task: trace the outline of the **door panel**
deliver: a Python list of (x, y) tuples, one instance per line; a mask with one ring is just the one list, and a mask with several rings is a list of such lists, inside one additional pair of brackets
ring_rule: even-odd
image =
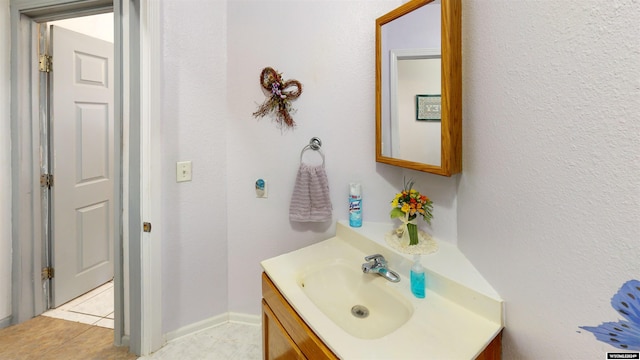
[(54, 308), (108, 281), (113, 278), (113, 250), (114, 238), (113, 199), (114, 183), (113, 178), (114, 154), (113, 65), (113, 44), (62, 28), (51, 26), (53, 60), (51, 112), (54, 185), (52, 189), (52, 264), (55, 270), (55, 276), (52, 280)]

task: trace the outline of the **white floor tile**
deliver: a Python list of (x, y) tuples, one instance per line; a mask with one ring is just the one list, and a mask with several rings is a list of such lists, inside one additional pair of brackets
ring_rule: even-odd
[(54, 309), (41, 314), (44, 316), (55, 318), (87, 324), (93, 325), (102, 319), (102, 317), (78, 313), (56, 309)]
[(92, 315), (101, 317), (105, 317), (114, 311), (114, 290), (112, 286), (106, 290), (101, 292), (70, 308), (68, 311), (79, 313)]
[(222, 360), (237, 359), (241, 360), (262, 359), (262, 338), (260, 326), (232, 323), (228, 323), (219, 326), (201, 331), (172, 341), (168, 343), (162, 348), (152, 355), (138, 358), (141, 360), (156, 360), (160, 359), (165, 360), (183, 359), (198, 360)]
[(98, 326), (106, 328), (114, 329), (114, 321), (113, 319), (103, 318), (101, 319), (94, 324), (97, 326)]
[(97, 294), (94, 291), (90, 291), (56, 308), (56, 309), (63, 310), (68, 310), (75, 306), (84, 302)]
[(55, 309), (51, 309), (41, 315), (51, 317), (93, 325), (110, 328), (114, 328), (114, 297), (113, 280), (107, 283), (62, 305)]

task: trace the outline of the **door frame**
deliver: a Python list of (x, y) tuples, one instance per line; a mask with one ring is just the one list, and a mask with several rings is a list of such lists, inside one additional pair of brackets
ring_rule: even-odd
[[(46, 305), (42, 288), (41, 270), (44, 265), (43, 260), (44, 239), (42, 229), (40, 177), (39, 100), (31, 97), (37, 94), (38, 80), (32, 78), (34, 41), (35, 21), (49, 21), (69, 17), (94, 14), (113, 9), (115, 26), (114, 39), (115, 76), (115, 131), (116, 137), (115, 156), (120, 165), (115, 167), (116, 186), (114, 203), (116, 236), (114, 265), (115, 314), (114, 341), (116, 345), (129, 345), (130, 351), (139, 355), (147, 355), (162, 346), (161, 308), (160, 225), (159, 141), (159, 125), (150, 118), (158, 119), (159, 99), (159, 4), (152, 0), (10, 0), (11, 29), (11, 76), (12, 252), (12, 323), (22, 322), (42, 313)], [(125, 319), (124, 261), (128, 264), (128, 292), (129, 318)], [(154, 232), (142, 233), (142, 221), (153, 222)], [(129, 335), (125, 334), (125, 320), (129, 326)]]

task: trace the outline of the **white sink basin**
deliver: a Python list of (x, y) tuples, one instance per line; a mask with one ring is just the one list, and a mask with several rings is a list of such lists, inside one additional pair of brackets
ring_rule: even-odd
[(413, 307), (410, 302), (396, 291), (385, 284), (389, 281), (375, 274), (364, 274), (360, 268), (360, 264), (351, 262), (344, 259), (336, 259), (311, 266), (303, 270), (298, 277), (298, 284), (311, 301), (330, 319), (348, 333), (358, 338), (365, 339), (375, 339), (387, 335), (400, 327), (407, 322), (413, 313)]
[[(410, 291), (409, 271), (413, 262), (411, 256), (397, 253), (385, 244), (385, 233), (395, 228), (393, 224), (364, 223), (362, 228), (350, 228), (347, 222), (337, 224), (336, 236), (306, 247), (262, 261), (262, 268), (295, 311), (325, 344), (341, 359), (385, 360), (390, 359), (475, 359), (502, 328), (502, 300), (454, 245), (440, 243), (438, 252), (424, 257), (423, 261), (428, 277), (427, 295), (424, 299), (415, 298)], [(401, 282), (393, 283), (375, 274), (364, 274), (361, 269), (365, 257), (372, 254), (383, 254), (390, 268), (401, 276)], [(357, 305), (365, 306), (369, 313), (368, 317), (358, 318), (350, 310)], [(356, 309), (356, 315), (365, 311)]]

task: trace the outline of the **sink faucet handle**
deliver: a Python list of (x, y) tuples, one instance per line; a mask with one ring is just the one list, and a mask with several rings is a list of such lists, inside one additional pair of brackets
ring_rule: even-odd
[(383, 255), (379, 254), (374, 254), (372, 255), (366, 256), (364, 259), (367, 261), (374, 261), (374, 263), (383, 265), (386, 264), (386, 260)]

